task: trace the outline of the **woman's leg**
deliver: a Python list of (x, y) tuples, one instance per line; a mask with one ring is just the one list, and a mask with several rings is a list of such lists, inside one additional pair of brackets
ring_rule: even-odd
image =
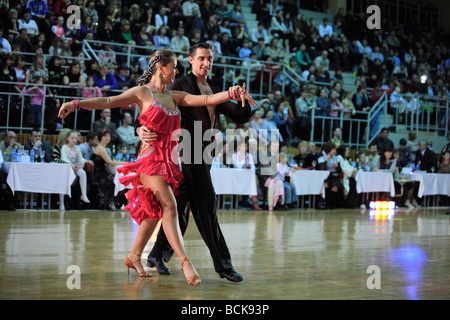
[[(172, 248), (182, 262), (187, 256), (179, 224), (177, 213), (176, 200), (171, 188), (168, 183), (160, 176), (156, 175), (152, 176), (141, 175), (141, 181), (145, 188), (150, 188), (158, 201), (162, 209), (162, 225), (165, 234)], [(197, 275), (197, 272), (191, 263), (182, 264), (183, 269), (190, 285), (197, 285), (201, 282), (198, 278), (198, 284), (196, 279), (194, 279), (192, 284), (189, 280)]]

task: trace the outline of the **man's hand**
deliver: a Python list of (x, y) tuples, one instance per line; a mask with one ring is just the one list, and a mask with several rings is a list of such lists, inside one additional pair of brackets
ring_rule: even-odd
[(146, 126), (140, 126), (136, 131), (141, 141), (145, 143), (148, 143), (157, 139), (158, 135)]

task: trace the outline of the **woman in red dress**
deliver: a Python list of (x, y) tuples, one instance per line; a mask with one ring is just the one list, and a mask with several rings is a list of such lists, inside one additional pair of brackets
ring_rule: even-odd
[(97, 109), (105, 109), (126, 106), (130, 104), (137, 104), (140, 112), (139, 120), (141, 124), (151, 128), (157, 135), (156, 140), (142, 144), (137, 161), (133, 163), (124, 163), (121, 172), (125, 175), (133, 171), (136, 175), (121, 178), (121, 182), (125, 185), (132, 183), (133, 188), (125, 194), (130, 203), (126, 207), (132, 217), (139, 225), (136, 238), (132, 248), (125, 261), (126, 269), (132, 268), (142, 277), (148, 277), (152, 275), (145, 271), (140, 261), (140, 257), (145, 247), (156, 227), (159, 220), (162, 219), (162, 225), (170, 244), (179, 258), (188, 283), (192, 286), (198, 286), (201, 281), (194, 267), (188, 258), (186, 252), (178, 223), (175, 195), (182, 176), (174, 150), (177, 144), (177, 137), (172, 137), (172, 133), (180, 127), (180, 117), (177, 105), (197, 107), (220, 104), (232, 98), (242, 101), (243, 106), (247, 99), (253, 106), (257, 105), (244, 89), (238, 86), (231, 88), (227, 91), (208, 96), (204, 95), (192, 95), (185, 92), (167, 90), (166, 87), (174, 81), (175, 76), (178, 72), (176, 55), (171, 50), (158, 50), (150, 57), (149, 66), (139, 80), (138, 85), (117, 96), (89, 99), (81, 101), (75, 100), (62, 104), (59, 113), (59, 117), (65, 117), (71, 112), (80, 108)]

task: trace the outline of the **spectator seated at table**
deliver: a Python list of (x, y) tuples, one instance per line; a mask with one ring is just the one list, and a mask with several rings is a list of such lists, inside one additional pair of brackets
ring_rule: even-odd
[(290, 182), (290, 175), (294, 169), (288, 166), (287, 162), (289, 157), (284, 153), (280, 153), (279, 163), (277, 165), (277, 176), (283, 183), (285, 199), (285, 205), (286, 209), (293, 208), (297, 207), (297, 194), (296, 190), (295, 185)]
[[(34, 150), (35, 154), (40, 155), (42, 151), (44, 154), (44, 162), (48, 163), (52, 162), (52, 146), (50, 142), (41, 140), (41, 135), (42, 137), (41, 130), (38, 128), (34, 128), (31, 132), (31, 140), (24, 144), (24, 149), (29, 151)], [(39, 157), (36, 157), (37, 161), (41, 161)]]
[(436, 154), (428, 147), (428, 143), (427, 140), (423, 139), (419, 141), (419, 150), (417, 150), (415, 154), (415, 158), (414, 162), (417, 169), (417, 165), (419, 165), (419, 170), (421, 171), (425, 171), (430, 173), (436, 170), (437, 166), (437, 161)]
[(378, 164), (380, 156), (377, 144), (372, 142), (369, 146), (369, 153), (367, 157), (369, 161), (370, 167), (372, 170), (378, 166)]
[(343, 187), (340, 177), (341, 171), (339, 164), (339, 160), (336, 156), (336, 147), (333, 142), (328, 142), (324, 144), (323, 149), (324, 154), (318, 160), (318, 166), (319, 170), (327, 170), (331, 172), (324, 184), (326, 197), (325, 195), (326, 207), (328, 209), (334, 209), (340, 207), (341, 203), (340, 199), (342, 199)]
[(403, 167), (407, 167), (412, 161), (412, 155), (410, 150), (407, 146), (407, 142), (406, 139), (402, 138), (399, 141), (399, 148), (396, 150), (399, 152), (399, 156), (398, 163), (399, 171), (401, 171)]
[(450, 149), (446, 149), (446, 150), (442, 156), (442, 161), (439, 166), (439, 173), (450, 173)]
[(80, 150), (84, 159), (89, 160), (90, 160), (94, 150), (98, 143), (98, 137), (96, 132), (92, 131), (88, 133), (86, 137), (86, 142), (83, 143), (79, 145)]
[(13, 194), (11, 190), (6, 181), (7, 175), (4, 171), (3, 168), (3, 164), (4, 160), (1, 149), (0, 152), (0, 210), (4, 209), (12, 211), (16, 210), (15, 209), (15, 204), (14, 206), (15, 199)]
[(364, 171), (367, 172), (372, 170), (370, 164), (370, 162), (365, 152), (359, 152), (356, 157), (356, 160), (358, 164), (359, 168), (360, 171)]
[(82, 168), (84, 168), (86, 162), (92, 164), (92, 161), (84, 159), (79, 148), (76, 144), (78, 138), (78, 134), (76, 131), (72, 130), (69, 134), (66, 139), (66, 144), (63, 145), (61, 149), (61, 160), (65, 161), (65, 162), (70, 164), (75, 173), (79, 178), (80, 185), (81, 195), (80, 199), (85, 203), (91, 203), (87, 197), (87, 180), (86, 171)]
[(337, 149), (337, 156), (342, 174), (342, 181), (343, 189), (344, 193), (345, 207), (350, 208), (359, 208), (359, 202), (357, 193), (356, 188), (356, 181), (355, 179), (358, 169), (351, 164), (349, 160), (349, 149), (347, 145), (341, 144)]
[[(244, 138), (239, 138), (237, 144), (237, 150), (233, 153), (232, 158), (232, 162), (233, 168), (244, 169), (248, 169), (256, 171), (256, 166), (252, 154), (248, 153), (249, 147), (248, 149), (248, 144)], [(254, 210), (261, 210), (258, 204), (258, 200), (257, 195), (251, 195), (250, 197)], [(255, 173), (255, 180), (256, 178), (256, 172)]]
[(90, 192), (90, 197), (94, 206), (98, 209), (103, 210), (115, 210), (114, 201), (114, 184), (113, 180), (114, 178), (110, 171), (108, 166), (122, 165), (122, 161), (112, 161), (108, 155), (106, 149), (106, 145), (110, 142), (111, 133), (106, 129), (102, 129), (98, 134), (98, 143), (95, 148), (92, 155), (91, 160), (94, 164), (93, 181)]
[(72, 130), (69, 128), (63, 128), (60, 132), (56, 143), (52, 150), (52, 156), (53, 162), (60, 163), (68, 163), (61, 159), (61, 150), (62, 146), (66, 143), (66, 140), (69, 134)]
[(309, 147), (309, 143), (308, 142), (303, 140), (298, 145), (299, 153), (291, 159), (290, 164), (290, 166), (300, 170), (305, 169), (312, 169), (314, 168), (313, 163), (314, 160), (315, 162), (315, 155), (308, 152)]
[[(394, 155), (394, 149), (388, 146), (383, 149), (380, 155), (379, 161), (377, 167), (372, 170), (376, 172), (385, 171), (391, 172), (393, 175), (395, 191), (396, 194), (400, 194), (402, 191), (402, 181), (400, 180), (399, 171), (397, 165), (398, 152), (396, 153), (397, 159)], [(414, 196), (414, 182), (409, 181), (403, 182), (403, 190), (402, 201), (408, 208), (412, 209), (419, 206)], [(387, 200), (393, 200), (392, 198)]]
[(10, 130), (5, 134), (4, 139), (4, 140), (0, 142), (0, 150), (3, 154), (8, 153), (12, 153), (13, 149), (22, 147), (20, 143), (16, 142), (16, 135), (14, 131)]

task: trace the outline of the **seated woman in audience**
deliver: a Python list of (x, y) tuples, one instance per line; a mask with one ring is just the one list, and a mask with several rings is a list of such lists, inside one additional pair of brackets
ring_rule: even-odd
[[(397, 165), (397, 158), (393, 157), (394, 150), (390, 147), (386, 147), (381, 152), (377, 167), (372, 169), (375, 171), (388, 171), (393, 174), (395, 190), (395, 194), (400, 194), (402, 189), (399, 175), (399, 171)], [(405, 205), (409, 208), (414, 208), (419, 206), (414, 196), (414, 182), (406, 182), (403, 186), (403, 194), (402, 198), (406, 198)]]
[[(234, 168), (243, 169), (250, 169), (255, 171), (256, 169), (255, 163), (252, 154), (249, 153), (248, 143), (242, 138), (238, 140), (237, 151), (233, 153), (232, 159)], [(254, 210), (261, 210), (258, 203), (257, 195), (251, 195), (250, 197)], [(256, 180), (256, 174), (255, 177)]]
[(330, 171), (330, 174), (326, 180), (325, 183), (326, 199), (325, 197), (326, 205), (326, 209), (334, 209), (340, 206), (340, 197), (342, 193), (343, 187), (340, 178), (340, 174), (341, 170), (339, 164), (339, 160), (336, 156), (336, 148), (335, 144), (331, 142), (326, 142), (323, 147), (323, 152), (326, 154), (321, 156), (318, 160), (318, 168), (321, 170), (326, 170)]
[(446, 149), (442, 157), (442, 161), (439, 166), (439, 173), (450, 173), (450, 149)]
[(344, 194), (345, 203), (347, 208), (357, 208), (359, 205), (358, 200), (358, 196), (356, 190), (356, 181), (355, 179), (358, 169), (352, 166), (352, 165), (348, 159), (349, 155), (349, 148), (342, 143), (337, 149), (337, 156), (342, 174), (342, 182)]
[(114, 210), (113, 198), (114, 196), (114, 186), (113, 177), (108, 168), (110, 166), (121, 165), (122, 162), (116, 161), (112, 161), (108, 155), (106, 150), (106, 146), (110, 141), (111, 137), (111, 133), (108, 129), (103, 129), (98, 132), (98, 138), (99, 142), (93, 152), (91, 159), (94, 165), (93, 180), (93, 185), (95, 188), (95, 192), (97, 199), (98, 206), (97, 208), (101, 210)]
[(295, 185), (291, 183), (285, 178), (289, 177), (294, 168), (289, 167), (287, 163), (288, 157), (286, 153), (280, 153), (279, 159), (279, 163), (277, 165), (277, 176), (283, 183), (286, 207), (295, 208), (296, 206), (297, 195)]
[(79, 178), (80, 182), (81, 195), (80, 199), (86, 203), (91, 203), (87, 197), (87, 179), (86, 172), (83, 168), (87, 162), (92, 164), (92, 161), (84, 159), (82, 155), (80, 150), (76, 144), (78, 139), (78, 131), (72, 130), (69, 134), (66, 139), (66, 143), (62, 146), (61, 151), (61, 159), (67, 163), (69, 163), (76, 174)]

